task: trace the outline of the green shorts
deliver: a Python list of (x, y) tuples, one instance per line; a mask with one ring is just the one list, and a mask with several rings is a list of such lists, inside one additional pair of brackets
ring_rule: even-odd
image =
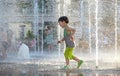
[(64, 55), (66, 59), (70, 59), (70, 60), (74, 58), (73, 52), (74, 48), (72, 48), (66, 47), (66, 49), (64, 53)]

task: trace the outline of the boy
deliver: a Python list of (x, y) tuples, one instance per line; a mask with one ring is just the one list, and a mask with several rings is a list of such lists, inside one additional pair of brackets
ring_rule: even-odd
[(61, 40), (57, 42), (60, 43), (64, 41), (65, 41), (66, 47), (66, 49), (64, 53), (65, 58), (66, 62), (66, 66), (64, 66), (65, 69), (69, 69), (69, 60), (73, 59), (74, 60), (78, 62), (77, 68), (79, 68), (83, 62), (83, 61), (79, 59), (73, 55), (73, 51), (75, 46), (74, 39), (75, 29), (72, 28), (68, 26), (69, 20), (66, 16), (63, 16), (59, 18), (58, 21), (59, 25), (63, 28), (64, 28), (64, 38)]

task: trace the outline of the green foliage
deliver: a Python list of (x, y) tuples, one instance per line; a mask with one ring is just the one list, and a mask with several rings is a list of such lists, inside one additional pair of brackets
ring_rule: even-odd
[(26, 39), (27, 39), (31, 40), (35, 38), (33, 32), (29, 30), (28, 30)]

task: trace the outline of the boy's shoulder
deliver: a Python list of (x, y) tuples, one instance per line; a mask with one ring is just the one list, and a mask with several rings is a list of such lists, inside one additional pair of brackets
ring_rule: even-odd
[(68, 29), (73, 28), (73, 26), (70, 26), (70, 25), (65, 28)]
[(74, 30), (76, 29), (72, 26), (69, 26), (68, 29), (74, 29)]

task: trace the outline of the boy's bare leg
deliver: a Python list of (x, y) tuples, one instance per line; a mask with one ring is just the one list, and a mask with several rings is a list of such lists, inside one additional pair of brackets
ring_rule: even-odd
[(78, 69), (80, 67), (83, 62), (83, 61), (79, 59), (76, 57), (75, 57), (72, 59), (78, 62), (77, 67)]
[(76, 57), (75, 57), (72, 59), (78, 62), (81, 60)]
[(66, 59), (66, 65), (69, 65), (69, 59), (66, 58), (65, 61)]

